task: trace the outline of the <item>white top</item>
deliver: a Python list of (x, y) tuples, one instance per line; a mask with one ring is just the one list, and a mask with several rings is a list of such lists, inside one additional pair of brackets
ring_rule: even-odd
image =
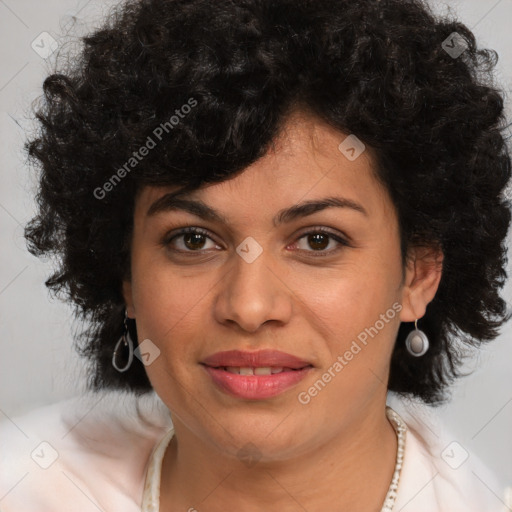
[[(22, 416), (0, 421), (0, 511), (5, 512), (130, 512), (134, 511), (157, 512), (162, 457), (173, 433), (169, 411), (154, 394), (137, 399), (130, 395), (111, 392), (107, 394), (95, 394), (40, 408)], [(398, 496), (392, 511), (399, 512), (507, 512), (505, 489), (500, 489), (495, 478), (477, 457), (455, 441), (439, 423), (431, 408), (400, 399), (390, 394), (388, 403), (403, 419), (408, 427), (403, 465), (398, 488)]]

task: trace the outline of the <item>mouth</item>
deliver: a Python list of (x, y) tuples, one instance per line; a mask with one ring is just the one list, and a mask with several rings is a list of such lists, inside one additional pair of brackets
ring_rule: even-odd
[(201, 364), (217, 388), (228, 395), (247, 400), (261, 400), (277, 396), (293, 387), (306, 377), (313, 368), (312, 364), (292, 355), (272, 350), (262, 350), (257, 352), (248, 352), (236, 351), (220, 352), (206, 358)]
[(312, 365), (307, 365), (300, 368), (274, 367), (242, 367), (224, 366), (210, 367), (216, 369), (225, 371), (234, 374), (242, 375), (247, 376), (264, 376), (280, 374), (280, 373), (294, 371), (299, 371), (303, 369), (308, 367), (312, 367)]

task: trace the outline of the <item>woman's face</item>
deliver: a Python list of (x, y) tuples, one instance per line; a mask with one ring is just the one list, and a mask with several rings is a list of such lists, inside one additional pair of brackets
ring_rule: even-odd
[[(311, 117), (293, 115), (270, 152), (234, 178), (190, 193), (178, 204), (162, 199), (175, 188), (146, 187), (136, 200), (132, 246), (132, 281), (123, 283), (129, 316), (136, 319), (139, 342), (145, 340), (146, 370), (155, 390), (172, 412), (177, 435), (187, 432), (223, 453), (235, 455), (251, 445), (261, 458), (282, 459), (303, 453), (345, 431), (377, 408), (381, 414), (386, 393), (390, 359), (400, 320), (413, 321), (418, 311), (411, 311), (413, 271), (402, 267), (397, 217), (388, 194), (374, 177), (368, 149), (359, 156), (337, 148), (346, 136)], [(197, 230), (193, 233), (180, 233), (184, 228)], [(234, 354), (218, 354), (229, 351), (241, 351)]]

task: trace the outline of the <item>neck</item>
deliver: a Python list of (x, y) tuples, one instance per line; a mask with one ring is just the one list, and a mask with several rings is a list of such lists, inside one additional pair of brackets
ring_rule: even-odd
[(294, 512), (302, 508), (311, 512), (340, 509), (374, 512), (381, 508), (393, 475), (396, 460), (397, 444), (396, 432), (385, 416), (385, 402), (378, 410), (361, 418), (312, 450), (293, 459), (266, 462), (244, 465), (239, 460), (225, 456), (195, 436), (179, 421), (174, 421), (175, 434), (166, 452), (162, 466), (160, 511), (173, 512), (179, 510), (207, 510), (213, 512), (237, 509), (249, 512), (264, 511)]

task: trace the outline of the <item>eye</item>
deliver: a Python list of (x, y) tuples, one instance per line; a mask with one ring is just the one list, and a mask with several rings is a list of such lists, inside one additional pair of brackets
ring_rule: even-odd
[[(177, 252), (190, 253), (198, 253), (213, 249), (223, 249), (209, 236), (209, 232), (200, 228), (192, 227), (188, 227), (180, 230), (179, 232), (166, 236), (162, 242), (165, 247), (169, 247)], [(314, 228), (316, 229), (302, 234), (292, 246), (297, 248), (302, 252), (316, 253), (315, 256), (324, 256), (329, 255), (340, 250), (340, 246), (346, 247), (351, 245), (343, 237), (323, 228)]]
[(295, 244), (299, 250), (308, 252), (319, 253), (318, 256), (322, 256), (334, 253), (342, 248), (339, 246), (346, 247), (350, 245), (344, 238), (329, 231), (324, 228), (319, 228), (312, 231), (310, 231), (302, 235)]
[[(199, 228), (189, 227), (191, 228), (184, 228), (172, 236), (166, 238), (163, 242), (165, 246), (171, 246), (175, 249), (182, 252), (198, 252), (210, 249), (220, 248), (211, 238), (208, 234), (208, 232)], [(210, 246), (208, 246), (208, 241), (211, 241)]]

